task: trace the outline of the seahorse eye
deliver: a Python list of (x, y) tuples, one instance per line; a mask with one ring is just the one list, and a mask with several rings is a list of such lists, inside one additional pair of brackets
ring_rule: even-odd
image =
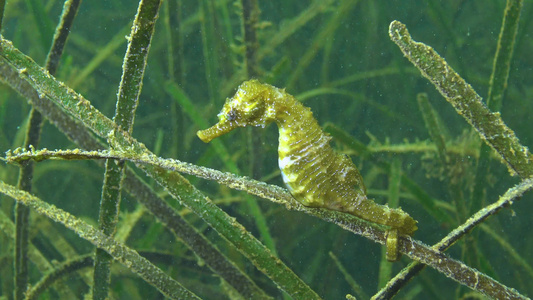
[(230, 110), (227, 115), (226, 118), (227, 121), (233, 121), (237, 118), (237, 114), (235, 110), (234, 109), (230, 109)]

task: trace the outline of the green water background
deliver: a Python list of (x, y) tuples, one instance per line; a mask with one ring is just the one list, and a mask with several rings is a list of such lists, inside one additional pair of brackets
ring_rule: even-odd
[[(320, 124), (331, 123), (373, 149), (376, 155), (387, 161), (399, 160), (402, 171), (436, 201), (437, 207), (452, 217), (453, 223), (440, 222), (421, 207), (410, 193), (401, 188), (400, 206), (420, 223), (415, 238), (432, 245), (465, 219), (454, 213), (456, 200), (470, 204), (480, 140), (471, 128), (405, 58), (388, 36), (388, 26), (393, 19), (406, 23), (413, 38), (432, 46), (483, 98), (487, 96), (492, 65), (505, 5), (503, 1), (333, 1), (301, 24), (294, 21), (320, 1), (259, 1), (260, 23), (256, 30), (260, 60), (255, 66), (255, 78), (286, 89), (311, 108)], [(231, 96), (238, 84), (249, 77), (244, 71), (241, 15), (234, 1), (203, 1), (181, 1), (181, 8), (169, 22), (163, 5), (153, 39), (132, 135), (157, 154), (227, 171), (227, 166), (211, 146), (201, 142), (195, 134), (202, 124), (193, 112), (206, 124), (213, 124), (225, 98)], [(320, 220), (263, 200), (259, 201), (279, 257), (320, 295), (327, 299), (339, 299), (352, 290), (328, 254), (332, 252), (369, 296), (377, 290), (379, 267), (382, 256), (381, 246)], [(107, 116), (113, 116), (126, 41), (137, 4), (129, 1), (93, 1), (83, 2), (75, 22), (56, 77), (82, 94)], [(39, 163), (35, 170), (34, 191), (40, 198), (96, 225), (104, 170), (89, 162), (54, 162)], [(166, 255), (158, 264), (200, 296), (213, 299), (222, 296), (218, 281), (192, 254), (148, 213), (137, 222), (126, 243), (133, 248)], [(526, 146), (532, 144), (533, 76), (532, 1), (524, 1), (508, 83), (501, 112), (503, 119)], [(44, 63), (62, 5), (60, 1), (28, 1), (8, 1), (3, 22), (2, 35), (40, 64)], [(277, 165), (277, 130), (272, 126), (266, 129), (241, 130), (221, 138), (241, 174), (282, 186)], [(451, 256), (461, 260), (527, 295), (532, 295), (531, 275), (511, 259), (500, 243), (485, 231), (476, 229), (474, 248), (467, 247), (461, 242), (448, 251)], [(526, 196), (485, 224), (531, 265), (533, 249), (531, 195)], [(0, 153), (21, 146), (30, 106), (8, 87), (0, 84)], [(401, 292), (405, 298), (457, 298), (471, 291), (428, 268)], [(243, 201), (243, 194), (191, 176), (190, 181), (258, 237), (256, 224)], [(35, 215), (32, 219), (31, 239), (50, 260), (64, 261), (61, 251), (51, 245), (52, 236), (42, 232), (49, 230), (65, 238), (78, 253), (90, 253), (93, 247), (62, 227)], [(444, 170), (430, 139), (416, 100), (418, 93), (426, 93), (445, 129), (447, 145), (454, 159), (453, 172)], [(352, 158), (361, 171), (370, 196), (380, 203), (387, 203), (389, 175), (372, 162), (354, 154)], [(518, 181), (494, 155), (486, 178), (484, 203), (491, 203)], [(119, 266), (113, 270), (112, 293), (119, 298), (144, 297), (154, 290)], [(281, 297), (275, 286), (238, 253), (228, 252), (228, 256), (242, 266), (253, 279), (272, 296)], [(46, 121), (39, 148), (70, 149), (76, 147)], [(0, 233), (0, 274), (12, 274), (12, 240)], [(225, 252), (227, 243), (195, 216), (184, 210), (185, 217)], [(1, 164), (0, 179), (11, 184), (17, 183), (17, 167)], [(124, 194), (121, 209), (124, 216), (136, 209), (138, 202)], [(11, 295), (12, 277), (0, 276), (0, 295)], [(8, 216), (12, 216), (13, 202), (2, 196), (0, 208)], [(337, 149), (353, 155), (352, 149), (333, 140)], [(391, 267), (396, 271), (408, 263), (405, 258)], [(459, 190), (449, 192), (448, 181), (454, 181)], [(83, 295), (87, 291), (83, 284), (73, 282)], [(32, 269), (30, 282), (37, 280), (40, 274)], [(294, 31), (278, 44), (276, 38)], [(250, 141), (250, 135), (259, 136), (259, 143)], [(180, 93), (172, 93), (172, 87), (179, 87)]]

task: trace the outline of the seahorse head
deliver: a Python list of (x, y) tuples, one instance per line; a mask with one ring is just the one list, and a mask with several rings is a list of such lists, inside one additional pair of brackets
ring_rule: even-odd
[[(217, 124), (207, 129), (198, 131), (197, 134), (201, 141), (208, 142), (215, 138), (227, 133), (238, 127), (253, 126), (259, 126), (264, 127), (276, 119), (275, 99), (277, 95), (272, 95), (273, 87), (269, 85), (261, 83), (256, 80), (250, 80), (242, 83), (233, 97), (227, 99), (222, 109), (218, 115), (219, 120)], [(279, 92), (276, 87), (274, 92)]]

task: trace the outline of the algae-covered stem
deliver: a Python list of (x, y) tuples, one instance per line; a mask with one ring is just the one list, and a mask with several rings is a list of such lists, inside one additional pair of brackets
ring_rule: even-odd
[(284, 182), (295, 199), (307, 207), (325, 208), (351, 214), (368, 221), (391, 227), (390, 231), (393, 242), (396, 230), (401, 234), (412, 235), (417, 228), (416, 221), (400, 209), (394, 209), (378, 204), (367, 198), (366, 191), (361, 175), (349, 157), (334, 152), (329, 143), (331, 138), (324, 133), (309, 108), (305, 107), (292, 96), (283, 90), (270, 85), (261, 83), (254, 79), (241, 84), (234, 97), (227, 100), (218, 116), (220, 121), (210, 128), (198, 132), (199, 139), (208, 142), (239, 127), (252, 126), (264, 127), (273, 122), (279, 126), (279, 164)]
[[(28, 232), (30, 223), (29, 216), (29, 208), (17, 202), (15, 208), (15, 221), (16, 227), (14, 271), (15, 279), (15, 286), (14, 299), (23, 299), (27, 293), (29, 273), (28, 272), (28, 252), (29, 236)], [(46, 59), (46, 68), (51, 75), (55, 74), (69, 34), (81, 0), (65, 1), (59, 24), (57, 25), (51, 47)], [(32, 107), (29, 114), (29, 119), (24, 143), (24, 147), (35, 146), (39, 144), (42, 129), (43, 117), (37, 108)], [(33, 162), (20, 167), (19, 177), (17, 187), (28, 192), (32, 192), (32, 185), (34, 169)], [(0, 3), (0, 25), (5, 2)]]
[[(464, 223), (456, 228), (440, 241), (430, 248), (441, 254), (461, 238), (472, 231), (477, 225), (481, 224), (490, 217), (500, 212), (503, 208), (508, 207), (521, 198), (523, 194), (533, 189), (533, 178), (529, 178), (509, 189), (505, 193), (499, 200), (483, 208), (473, 215)], [(468, 270), (465, 265), (461, 266), (452, 263), (452, 260), (445, 262), (439, 259), (435, 261), (440, 265), (439, 270), (447, 276), (457, 281), (490, 297), (497, 299), (529, 299), (514, 289), (505, 286), (484, 274), (474, 269)], [(412, 263), (398, 274), (381, 290), (371, 299), (389, 299), (396, 294), (398, 290), (424, 268), (425, 258)]]
[(533, 158), (528, 148), (520, 144), (514, 132), (502, 120), (499, 112), (493, 112), (488, 109), (474, 89), (459, 76), (433, 48), (422, 43), (414, 41), (411, 37), (405, 25), (398, 21), (394, 21), (390, 24), (389, 33), (392, 40), (396, 43), (407, 58), (419, 69), (423, 76), (430, 80), (437, 89), (465, 120), (476, 129), (483, 140), (496, 151), (507, 165), (511, 174), (517, 174), (524, 179), (533, 175)]
[[(482, 273), (446, 255), (442, 252), (460, 238), (472, 230), (472, 228), (503, 208), (507, 207), (521, 197), (523, 193), (533, 188), (533, 179), (529, 179), (510, 189), (496, 202), (481, 210), (465, 223), (451, 232), (447, 237), (431, 248), (426, 245), (407, 236), (402, 236), (398, 238), (399, 251), (406, 254), (411, 258), (417, 261), (430, 266), (447, 276), (462, 284), (493, 298), (528, 299), (515, 290), (504, 285)], [(233, 174), (198, 166), (173, 159), (164, 159), (153, 156), (138, 155), (115, 150), (97, 151), (64, 150), (52, 151), (43, 149), (38, 151), (32, 150), (16, 149), (12, 152), (6, 153), (6, 162), (20, 162), (30, 159), (38, 161), (57, 158), (74, 159), (109, 159), (130, 160), (142, 168), (146, 166), (153, 166), (161, 169), (181, 172), (210, 180), (214, 180), (233, 189), (244, 190), (251, 194), (276, 202), (285, 204), (292, 203), (292, 196), (283, 189), (277, 186), (270, 185), (244, 177), (240, 177)], [(367, 224), (362, 224), (362, 221), (354, 220), (351, 215), (339, 213), (324, 209), (320, 210), (305, 209), (300, 205), (291, 208), (306, 212), (328, 222), (332, 222), (346, 230), (380, 243), (387, 243), (386, 234)], [(176, 180), (177, 172), (166, 173)], [(272, 255), (269, 260), (278, 260)], [(478, 278), (477, 282), (473, 282), (471, 278)]]
[(5, 6), (6, 1), (4, 0), (0, 0), (0, 32), (2, 28), (2, 23), (4, 14)]
[(141, 256), (134, 250), (116, 241), (82, 220), (26, 192), (4, 183), (0, 180), (0, 193), (10, 197), (23, 204), (33, 209), (38, 213), (46, 216), (55, 222), (60, 223), (97, 247), (104, 250), (129, 269), (140, 276), (147, 282), (151, 284), (155, 287), (162, 293), (171, 299), (199, 299), (196, 295), (188, 290), (175, 280), (145, 258)]
[[(158, 183), (168, 190), (171, 196), (185, 204), (229, 241), (259, 269), (281, 288), (290, 295), (300, 295), (308, 299), (319, 299), (319, 296), (280, 260), (273, 256), (269, 250), (250, 233), (242, 230), (242, 226), (198, 191), (187, 180), (176, 173), (168, 174), (155, 167), (145, 166), (141, 168), (149, 175), (157, 179)], [(9, 83), (15, 90), (23, 82), (27, 83), (39, 94), (45, 95), (58, 106), (81, 121), (96, 134), (103, 138), (109, 138), (114, 148), (134, 154), (153, 155), (144, 145), (117, 127), (115, 123), (105, 116), (86, 99), (50, 75), (27, 56), (14, 47), (10, 41), (3, 39), (0, 35), (0, 69), (9, 71)], [(22, 69), (26, 70), (23, 74), (17, 71)], [(0, 73), (0, 81), (5, 79)]]
[[(161, 2), (160, 0), (141, 0), (132, 26), (127, 49), (123, 63), (123, 72), (118, 91), (114, 121), (122, 130), (131, 134), (133, 128), (135, 113), (138, 104), (149, 51)], [(121, 193), (125, 167), (123, 161), (116, 162), (110, 160), (106, 162), (99, 214), (99, 228), (106, 235), (113, 236), (119, 218)], [(101, 249), (96, 249), (93, 280), (93, 299), (104, 299), (109, 297), (110, 273), (110, 266), (113, 258)]]

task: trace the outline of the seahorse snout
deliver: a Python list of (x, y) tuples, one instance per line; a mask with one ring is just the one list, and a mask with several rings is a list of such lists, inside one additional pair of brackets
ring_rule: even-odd
[(203, 142), (207, 143), (214, 139), (227, 133), (238, 127), (236, 123), (235, 122), (225, 121), (221, 121), (211, 127), (204, 130), (201, 130), (197, 131), (197, 135)]

